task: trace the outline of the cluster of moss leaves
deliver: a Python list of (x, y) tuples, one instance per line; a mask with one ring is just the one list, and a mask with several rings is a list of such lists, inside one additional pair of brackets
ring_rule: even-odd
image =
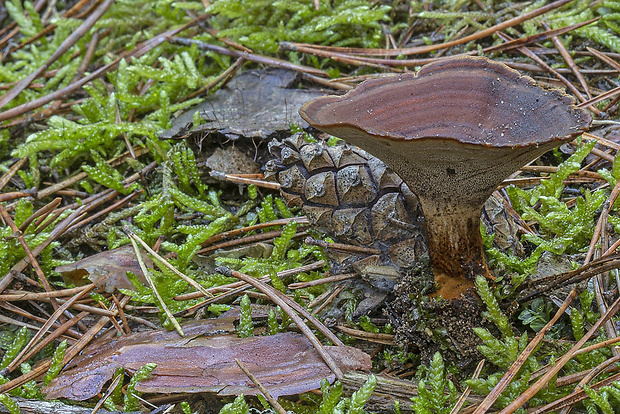
[(290, 0), (284, 1), (262, 0), (216, 0), (206, 10), (215, 15), (211, 22), (219, 31), (219, 35), (229, 37), (258, 52), (277, 53), (280, 43), (284, 41), (348, 47), (363, 47), (370, 48), (379, 47), (383, 37), (381, 24), (390, 22), (389, 12), (391, 8), (387, 5), (369, 2), (365, 0), (338, 0), (317, 2), (318, 8), (312, 0)]

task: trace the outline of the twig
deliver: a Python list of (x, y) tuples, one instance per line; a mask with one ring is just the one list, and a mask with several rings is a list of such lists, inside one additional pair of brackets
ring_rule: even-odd
[(582, 27), (593, 23), (599, 20), (601, 18), (599, 17), (590, 20), (552, 30), (543, 22), (543, 26), (546, 31), (542, 33), (538, 33), (530, 36), (523, 37), (509, 41), (505, 43), (483, 49), (483, 53), (487, 53), (505, 51), (522, 46), (528, 45), (532, 43), (545, 41), (550, 38), (552, 39), (558, 51), (564, 57), (562, 50), (566, 51), (565, 47), (560, 43), (560, 47), (556, 44), (557, 36), (561, 35)]
[(2, 190), (6, 185), (21, 168), (29, 158), (25, 157), (18, 160), (11, 167), (0, 179), (0, 190)]
[[(540, 414), (552, 412), (557, 412), (557, 410), (588, 398), (588, 396), (583, 389), (579, 391), (558, 399), (542, 407), (538, 407), (535, 409), (528, 411), (528, 414)], [(599, 388), (612, 384), (620, 379), (620, 373), (618, 373), (598, 382), (590, 386), (591, 389), (596, 390)]]
[(164, 301), (157, 289), (151, 277), (148, 269), (145, 264), (141, 253), (136, 241), (132, 236), (134, 234), (132, 230), (127, 226), (122, 229), (128, 236), (133, 247), (141, 270), (150, 287), (161, 307), (164, 311), (168, 318), (175, 328), (175, 329), (182, 338), (184, 335), (183, 331), (180, 325), (174, 316), (170, 311)]
[(387, 345), (395, 345), (394, 339), (394, 335), (381, 333), (376, 333), (368, 332), (350, 328), (339, 324), (336, 328), (347, 335), (355, 338), (371, 342)]
[(93, 408), (91, 414), (96, 414), (106, 401), (112, 394), (121, 380), (124, 378), (124, 374), (122, 370), (114, 379), (104, 394)]
[(315, 239), (311, 237), (307, 237), (304, 241), (305, 244), (310, 245), (315, 245), (326, 249), (335, 250), (353, 253), (357, 253), (369, 255), (380, 254), (379, 250), (362, 246), (358, 246), (346, 244), (330, 242), (327, 242), (320, 240)]
[(319, 285), (329, 283), (356, 278), (360, 276), (356, 273), (349, 273), (347, 274), (342, 274), (324, 277), (320, 279), (304, 282), (291, 283), (287, 287), (292, 290), (305, 288)]
[[(51, 211), (57, 208), (60, 204), (62, 200), (61, 198), (57, 198), (52, 201), (43, 207), (38, 210), (29, 217), (20, 225), (19, 229), (21, 232), (25, 232), (33, 221), (38, 218), (41, 218), (41, 220), (37, 222), (40, 223), (46, 218), (47, 218)], [(37, 225), (34, 226), (37, 227)]]
[[(526, 21), (567, 4), (573, 0), (559, 0), (532, 11), (518, 16), (468, 36), (441, 44), (388, 50), (384, 49), (348, 48), (343, 48), (324, 46), (319, 47), (324, 50), (336, 52), (347, 52), (351, 54), (359, 54), (371, 56), (384, 56), (397, 57), (401, 55), (409, 55), (427, 53), (437, 50), (448, 48), (486, 37), (500, 31), (520, 24)], [(289, 44), (292, 51), (298, 44)]]
[(275, 182), (240, 177), (233, 175), (217, 171), (211, 171), (210, 176), (221, 181), (225, 181), (238, 184), (242, 184), (249, 185), (253, 184), (259, 187), (277, 190), (281, 189), (280, 188), (280, 184)]
[[(303, 333), (313, 345), (322, 358), (334, 373), (337, 379), (342, 379), (343, 373), (329, 354), (325, 350), (316, 337), (292, 308), (293, 304), (302, 309), (300, 306), (272, 287), (261, 282), (256, 279), (244, 274), (225, 267), (217, 267), (217, 272), (229, 277), (233, 276), (250, 284), (264, 293), (286, 313), (296, 324)], [(329, 333), (330, 340), (337, 345), (342, 345), (342, 342), (322, 324), (311, 315), (304, 309), (306, 318), (312, 323), (323, 333)]]
[[(555, 33), (551, 38), (556, 48), (560, 54), (575, 76), (576, 76), (587, 95), (589, 99), (592, 97), (587, 83), (578, 68), (565, 46), (558, 37), (560, 33)], [(549, 26), (543, 20), (541, 23), (543, 27), (547, 30), (549, 30)], [(598, 18), (590, 22), (598, 20)]]
[[(11, 303), (4, 302), (0, 302), (0, 307), (24, 317), (32, 320), (42, 324), (48, 320), (41, 317), (36, 316), (17, 306)], [(66, 336), (70, 339), (79, 339), (83, 334), (69, 328), (66, 332)], [(53, 325), (56, 330), (64, 325), (57, 322)], [(34, 330), (38, 330), (40, 327), (33, 325), (28, 325)], [(16, 324), (15, 323), (19, 321), (14, 320), (10, 321), (12, 322), (4, 321), (3, 322)]]
[(46, 62), (31, 74), (18, 83), (13, 88), (0, 98), (0, 108), (4, 107), (23, 91), (27, 86), (44, 72), (59, 58), (65, 53), (81, 38), (85, 35), (96, 22), (107, 10), (114, 2), (114, 0), (104, 0), (97, 10), (90, 15), (83, 23), (66, 38), (58, 48)]
[(224, 55), (240, 58), (256, 63), (268, 65), (301, 72), (313, 74), (318, 76), (329, 77), (327, 73), (321, 70), (306, 66), (298, 65), (284, 60), (260, 55), (243, 51), (233, 50), (223, 47), (195, 40), (177, 37), (170, 35), (167, 40), (171, 43), (186, 46), (196, 45), (201, 50), (215, 52)]
[(260, 382), (245, 366), (242, 362), (235, 358), (235, 361), (239, 367), (244, 373), (255, 385), (260, 391), (267, 400), (276, 411), (281, 414), (287, 414), (286, 410), (281, 406), (278, 402)]
[(12, 200), (20, 198), (36, 196), (36, 191), (32, 190), (23, 190), (25, 191), (20, 191), (5, 193), (0, 194), (0, 202), (3, 202)]
[(605, 314), (601, 316), (597, 322), (592, 327), (569, 351), (556, 361), (556, 363), (533, 385), (520, 395), (499, 413), (502, 414), (511, 414), (521, 407), (535, 395), (539, 391), (547, 385), (551, 379), (569, 360), (573, 358), (574, 354), (600, 327), (620, 309), (620, 296), (611, 306)]
[[(464, 403), (466, 402), (467, 398), (471, 392), (470, 386), (467, 386), (466, 388), (457, 401), (457, 402), (449, 414), (457, 414), (460, 410)], [(471, 378), (475, 380), (478, 378), (484, 366), (485, 361), (483, 358), (478, 364)]]
[(157, 260), (161, 264), (167, 268), (178, 276), (196, 289), (205, 296), (210, 297), (214, 297), (206, 289), (197, 282), (178, 270), (156, 252), (145, 242), (139, 237), (134, 233), (132, 232), (127, 235), (135, 241), (141, 244), (143, 248)]
[(597, 103), (610, 98), (618, 94), (620, 94), (620, 87), (616, 87), (597, 96), (591, 99), (581, 103), (576, 106), (581, 107), (588, 107), (588, 108)]
[(59, 290), (49, 291), (37, 293), (29, 292), (20, 293), (4, 294), (0, 295), (0, 302), (24, 301), (35, 300), (39, 300), (53, 298), (67, 297), (75, 295), (80, 293), (86, 290), (92, 289), (92, 284), (87, 285), (74, 288)]
[(497, 399), (510, 383), (547, 333), (560, 318), (568, 307), (577, 296), (577, 290), (573, 289), (555, 314), (528, 344), (526, 347), (513, 363), (496, 385), (482, 402), (476, 409), (473, 414), (484, 414), (494, 404)]
[(239, 235), (242, 234), (261, 229), (274, 226), (278, 226), (287, 224), (293, 221), (303, 225), (309, 223), (308, 219), (304, 215), (299, 217), (295, 217), (275, 220), (263, 223), (259, 223), (254, 225), (232, 230), (220, 233), (210, 237), (201, 244), (202, 248), (217, 242), (230, 239)]
[[(337, 286), (336, 286), (323, 302), (322, 304), (315, 309), (313, 309), (312, 314), (317, 314), (323, 310), (330, 303), (344, 290), (345, 286), (346, 285), (342, 284)], [(307, 306), (311, 307), (314, 307), (317, 302), (314, 301)], [(309, 305), (314, 305), (312, 306)]]

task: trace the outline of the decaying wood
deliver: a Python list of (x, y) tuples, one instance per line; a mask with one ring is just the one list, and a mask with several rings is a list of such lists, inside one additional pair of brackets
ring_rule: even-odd
[[(92, 414), (92, 408), (71, 405), (58, 401), (33, 400), (17, 397), (11, 397), (17, 404), (22, 414)], [(9, 410), (4, 405), (0, 404), (0, 414), (10, 414)], [(114, 414), (118, 411), (112, 412), (104, 409), (100, 409), (96, 412), (99, 414)], [(124, 412), (123, 414), (143, 414), (142, 410), (141, 411)]]
[[(118, 367), (123, 367), (131, 374), (148, 362), (157, 364), (151, 378), (140, 383), (136, 389), (145, 392), (165, 393), (188, 392), (211, 392), (220, 395), (256, 395), (258, 390), (233, 361), (238, 358), (274, 396), (291, 395), (319, 388), (321, 379), (327, 378), (333, 381), (335, 377), (313, 348), (312, 344), (301, 335), (289, 332), (274, 335), (239, 338), (234, 334), (226, 336), (225, 332), (234, 333), (233, 318), (222, 318), (214, 320), (204, 320), (182, 326), (186, 336), (182, 339), (177, 333), (162, 330), (142, 332), (103, 342), (95, 342), (69, 363), (68, 369), (44, 388), (47, 398), (68, 398), (81, 401), (96, 396)], [(350, 346), (324, 347), (343, 371), (370, 369), (370, 356)]]

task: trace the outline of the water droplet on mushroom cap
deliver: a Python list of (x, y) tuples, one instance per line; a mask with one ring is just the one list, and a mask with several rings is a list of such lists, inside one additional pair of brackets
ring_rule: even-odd
[(588, 112), (575, 106), (574, 99), (558, 90), (545, 90), (536, 85), (535, 81), (504, 65), (482, 57), (466, 57), (445, 60), (422, 67), (417, 75), (404, 74), (365, 81), (344, 96), (326, 96), (309, 101), (300, 110), (301, 116), (315, 128), (347, 140), (381, 159), (395, 171), (419, 198), (427, 223), (427, 236), (434, 276), (439, 285), (439, 294), (446, 298), (455, 298), (472, 286), (476, 274), (491, 276), (483, 257), (479, 221), (483, 204), (497, 186), (512, 173), (545, 152), (578, 135), (589, 127), (591, 118)]

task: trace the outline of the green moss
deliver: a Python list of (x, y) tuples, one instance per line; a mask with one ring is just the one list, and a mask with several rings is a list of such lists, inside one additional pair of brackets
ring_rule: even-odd
[(257, 52), (266, 53), (277, 53), (280, 42), (285, 41), (340, 46), (379, 47), (382, 40), (381, 23), (389, 21), (389, 7), (382, 5), (371, 5), (367, 0), (336, 0), (329, 2), (320, 2), (320, 8), (315, 9), (313, 0), (290, 0), (284, 1), (262, 0), (215, 0), (207, 10), (215, 15), (212, 20), (213, 24), (219, 31), (219, 36), (227, 36), (252, 49)]

